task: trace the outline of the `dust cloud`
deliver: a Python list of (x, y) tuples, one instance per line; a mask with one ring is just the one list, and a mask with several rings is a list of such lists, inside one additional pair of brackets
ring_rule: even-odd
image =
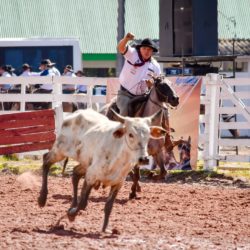
[(38, 181), (38, 176), (35, 175), (31, 172), (24, 172), (24, 173), (18, 176), (16, 180), (21, 186), (22, 189), (29, 189), (31, 190), (39, 186), (40, 184), (39, 179)]

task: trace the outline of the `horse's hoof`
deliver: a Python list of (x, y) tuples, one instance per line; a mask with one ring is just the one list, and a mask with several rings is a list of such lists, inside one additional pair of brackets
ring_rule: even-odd
[(154, 172), (149, 172), (147, 176), (148, 179), (152, 179), (154, 174), (152, 173)]
[(165, 179), (164, 175), (158, 174), (160, 175), (154, 175), (153, 174), (152, 179), (156, 181), (163, 180)]
[(129, 195), (129, 199), (135, 199), (136, 198), (136, 194), (134, 193), (130, 193)]

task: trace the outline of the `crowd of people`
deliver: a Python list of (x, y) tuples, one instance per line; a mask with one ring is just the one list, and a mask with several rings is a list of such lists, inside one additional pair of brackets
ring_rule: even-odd
[[(65, 66), (62, 74), (56, 67), (56, 63), (53, 62), (49, 59), (45, 59), (41, 61), (39, 68), (40, 72), (33, 72), (31, 66), (25, 62), (22, 66), (22, 72), (19, 76), (23, 77), (42, 76), (56, 76), (77, 77), (83, 77), (84, 75), (83, 71), (79, 70), (76, 72), (74, 72), (72, 65), (67, 65)], [(29, 86), (27, 83), (26, 89), (26, 93), (45, 93), (47, 94), (52, 92), (52, 84), (37, 84)], [(87, 85), (81, 85), (63, 84), (62, 87), (63, 94), (83, 93), (87, 93)], [(0, 93), (21, 93), (21, 85), (19, 84), (15, 85), (11, 84), (6, 80), (6, 84), (0, 84)], [(16, 77), (18, 76), (14, 73), (15, 69), (10, 65), (2, 65), (0, 68), (0, 76), (8, 78), (11, 77)], [(5, 102), (0, 104), (0, 109), (8, 110), (13, 109), (13, 103)], [(35, 104), (40, 105), (40, 102)]]
[[(128, 109), (131, 102), (135, 97), (138, 101), (146, 95), (153, 84), (153, 80), (151, 79), (150, 74), (157, 75), (161, 74), (160, 66), (153, 56), (153, 53), (157, 52), (158, 48), (151, 39), (147, 38), (141, 41), (142, 42), (135, 47), (130, 46), (129, 42), (135, 39), (134, 33), (127, 33), (118, 43), (117, 49), (124, 57), (125, 61), (119, 78), (120, 86), (121, 86), (117, 96), (117, 106), (121, 114), (125, 116), (128, 115)], [(26, 63), (22, 65), (23, 73), (19, 76), (60, 76), (61, 74), (59, 70), (55, 67), (55, 63), (48, 59), (43, 59), (40, 64), (40, 72), (32, 72), (31, 67)], [(86, 93), (87, 89), (86, 85), (82, 85), (62, 84), (62, 90), (64, 94), (82, 93)], [(31, 93), (52, 93), (52, 84), (36, 84), (33, 89), (29, 88), (26, 90)], [(7, 84), (0, 84), (0, 89), (1, 93), (20, 93), (21, 90), (20, 86), (14, 86)], [(73, 77), (79, 77), (83, 76), (83, 72), (79, 71), (75, 73), (71, 65), (66, 65), (62, 74), (62, 76)], [(0, 67), (0, 75), (3, 77), (8, 77), (15, 76), (14, 71), (11, 65), (4, 65)]]
[[(22, 66), (22, 72), (19, 76), (25, 77), (38, 76), (59, 76), (76, 77), (80, 77), (84, 76), (83, 71), (79, 70), (76, 72), (74, 72), (72, 65), (66, 65), (62, 74), (55, 66), (56, 64), (49, 59), (45, 59), (41, 61), (39, 68), (40, 72), (33, 72), (31, 66), (25, 62)], [(28, 85), (27, 92), (32, 93), (52, 93), (52, 84), (38, 84), (33, 87)], [(86, 85), (70, 85), (64, 84), (62, 87), (64, 94), (71, 93), (87, 93)], [(0, 84), (0, 89), (1, 93), (19, 93), (21, 90), (20, 85), (14, 85), (8, 83), (4, 84)], [(9, 77), (18, 76), (14, 73), (15, 69), (10, 65), (2, 65), (0, 68), (0, 77)]]

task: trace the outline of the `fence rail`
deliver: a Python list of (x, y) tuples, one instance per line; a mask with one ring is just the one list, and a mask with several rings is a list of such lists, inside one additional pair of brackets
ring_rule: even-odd
[[(200, 123), (205, 125), (204, 133), (200, 132), (199, 137), (199, 142), (204, 148), (201, 158), (204, 159), (205, 168), (210, 169), (217, 165), (219, 161), (245, 161), (249, 162), (250, 155), (223, 155), (220, 148), (227, 147), (250, 147), (250, 139), (241, 137), (237, 138), (227, 138), (223, 137), (222, 130), (250, 130), (250, 78), (223, 79), (223, 77), (217, 74), (208, 74), (203, 80), (206, 86), (206, 92), (205, 96), (201, 96), (200, 103), (205, 105), (205, 114), (200, 116)], [(13, 94), (0, 94), (0, 104), (4, 102), (20, 102), (21, 106), (20, 111), (25, 111), (25, 104), (28, 102), (51, 102), (53, 108), (61, 107), (62, 102), (83, 102), (87, 103), (87, 107), (92, 107), (96, 103), (105, 103), (109, 101), (107, 96), (99, 95), (93, 95), (93, 88), (97, 85), (104, 85), (109, 86), (108, 81), (112, 78), (81, 77), (77, 78), (67, 77), (59, 77), (53, 76), (51, 77), (22, 77), (0, 78), (0, 84), (6, 84), (21, 85), (21, 93)], [(53, 90), (51, 94), (27, 94), (25, 91), (27, 85), (44, 84), (52, 84)], [(87, 94), (62, 94), (62, 84), (83, 85), (87, 85)], [(223, 114), (240, 116), (244, 119), (227, 122), (222, 119)], [(63, 118), (61, 112), (56, 112), (59, 114), (56, 118), (57, 128), (59, 128)], [(116, 92), (115, 88), (110, 90), (107, 89), (107, 95), (114, 96)], [(113, 78), (112, 84), (117, 87), (117, 79)], [(0, 114), (11, 113), (11, 111), (7, 111), (1, 110)], [(232, 103), (228, 106), (222, 104), (228, 101)]]
[[(59, 105), (63, 102), (86, 102), (88, 107), (92, 107), (93, 103), (106, 103), (106, 96), (102, 95), (93, 95), (93, 87), (97, 85), (102, 85), (107, 86), (107, 78), (85, 77), (79, 77), (71, 78), (73, 77), (43, 76), (37, 77), (14, 77), (8, 78), (0, 77), (0, 84), (6, 84), (21, 85), (21, 93), (14, 93), (16, 94), (8, 93), (0, 93), (0, 102), (20, 102), (21, 106), (20, 111), (25, 111), (25, 103), (30, 102), (51, 102), (53, 108)], [(30, 94), (26, 93), (26, 86), (37, 84), (51, 84), (53, 89), (51, 94)], [(87, 94), (62, 94), (62, 84), (82, 85), (86, 85), (87, 89)], [(1, 110), (0, 114), (10, 113), (10, 111)]]
[[(244, 147), (248, 148), (250, 145), (250, 140), (248, 136), (235, 135), (230, 138), (226, 138), (223, 135), (223, 130), (228, 130), (237, 133), (234, 131), (248, 131), (250, 128), (250, 105), (249, 101), (250, 93), (250, 78), (223, 79), (223, 77), (217, 74), (208, 74), (205, 79), (206, 89), (206, 95), (202, 101), (205, 105), (205, 115), (199, 120), (205, 123), (205, 131), (203, 136), (200, 136), (200, 142), (202, 142), (204, 146), (204, 151), (202, 157), (204, 160), (206, 169), (211, 169), (218, 165), (218, 161), (232, 161), (249, 162), (250, 156), (250, 150), (246, 150), (246, 155), (239, 155), (236, 150), (236, 154), (230, 153), (230, 155), (226, 155), (222, 154), (222, 149), (225, 147), (234, 147), (237, 149), (240, 147)], [(225, 118), (225, 113), (229, 120), (223, 119), (223, 115)]]

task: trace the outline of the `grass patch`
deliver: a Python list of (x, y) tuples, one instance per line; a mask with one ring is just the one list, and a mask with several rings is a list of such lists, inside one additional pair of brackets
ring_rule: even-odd
[[(42, 161), (40, 160), (35, 160), (31, 158), (26, 158), (20, 159), (15, 155), (10, 155), (6, 156), (1, 156), (0, 159), (0, 172), (9, 172), (15, 174), (21, 174), (27, 171), (29, 171), (37, 173), (41, 173)], [(55, 176), (59, 175), (62, 171), (62, 167), (58, 164), (55, 164), (51, 166), (50, 171), (50, 175), (54, 175)]]
[(234, 178), (244, 178), (250, 181), (250, 170), (232, 170), (234, 171), (228, 170), (222, 170), (218, 169), (217, 172), (220, 173), (224, 174), (224, 175), (233, 177)]
[(10, 155), (5, 155), (1, 157), (3, 159), (1, 160), (10, 161), (18, 161), (19, 160), (16, 154), (12, 154)]
[[(233, 171), (229, 170), (220, 169), (221, 166), (225, 166), (223, 164), (218, 167), (220, 168), (215, 168), (214, 171), (203, 171), (203, 161), (198, 161), (196, 170), (189, 171), (175, 170), (169, 171), (167, 177), (167, 181), (170, 182), (178, 181), (185, 182), (196, 182), (216, 180), (223, 180), (233, 181), (236, 179), (243, 179), (250, 182), (250, 169), (239, 170), (235, 169)], [(41, 156), (40, 159), (35, 159), (26, 157), (22, 159), (18, 159), (17, 155), (12, 155), (8, 156), (0, 156), (0, 172), (8, 171), (15, 174), (22, 174), (23, 172), (30, 171), (41, 174), (41, 169), (42, 163)], [(61, 175), (62, 171), (62, 166), (59, 164), (53, 164), (50, 169), (50, 175), (56, 176)], [(141, 172), (142, 177), (148, 176), (152, 171), (146, 169), (142, 169)], [(248, 167), (249, 163), (237, 163), (237, 167), (238, 166)], [(76, 165), (74, 161), (69, 163), (69, 169), (72, 169)], [(159, 169), (153, 172), (159, 175)]]

